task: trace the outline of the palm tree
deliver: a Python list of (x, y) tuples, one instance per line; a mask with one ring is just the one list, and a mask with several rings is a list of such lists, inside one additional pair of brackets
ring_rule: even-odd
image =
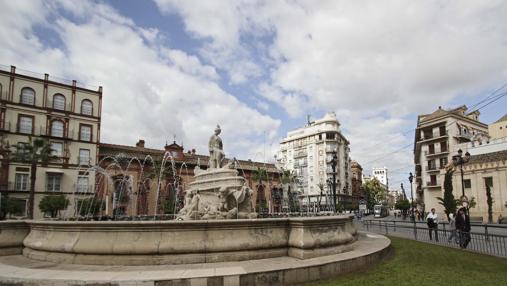
[(28, 206), (28, 218), (33, 220), (34, 208), (35, 185), (36, 179), (36, 175), (38, 164), (44, 165), (53, 159), (55, 159), (58, 157), (52, 155), (52, 151), (49, 141), (39, 138), (32, 139), (32, 137), (29, 137), (29, 142), (24, 144), (19, 144), (16, 146), (14, 146), (15, 150), (11, 155), (11, 159), (16, 162), (30, 164), (30, 184)]
[(262, 182), (268, 180), (268, 177), (267, 170), (263, 168), (258, 167), (256, 171), (255, 169), (252, 174), (252, 179), (254, 182), (258, 182), (257, 193), (257, 204), (259, 212), (261, 211), (261, 201), (265, 201), (260, 199), (264, 194), (264, 192), (262, 194), (259, 192), (260, 188), (264, 191), (264, 186), (263, 188)]
[(296, 182), (297, 177), (294, 171), (292, 170), (282, 170), (282, 176), (281, 181), (283, 185), (287, 186), (287, 194), (289, 201), (289, 208), (292, 213), (293, 198), (291, 190), (291, 186)]

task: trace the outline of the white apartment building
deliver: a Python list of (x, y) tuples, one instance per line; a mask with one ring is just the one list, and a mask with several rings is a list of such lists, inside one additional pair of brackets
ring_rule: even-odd
[(388, 186), (388, 169), (385, 167), (375, 167), (373, 168), (372, 169), (372, 176), (378, 179), (383, 185)]
[[(102, 87), (93, 90), (79, 86), (76, 81), (66, 83), (50, 78), (48, 74), (40, 75), (31, 72), (17, 71), (15, 66), (8, 67), (0, 66), (0, 138), (1, 142), (18, 148), (11, 147), (11, 151), (20, 150), (31, 138), (42, 138), (50, 143), (53, 154), (57, 158), (44, 165), (38, 164), (36, 174), (35, 191), (34, 218), (38, 219), (45, 215), (39, 211), (39, 203), (44, 196), (58, 194), (64, 194), (71, 201), (67, 209), (72, 212), (77, 199), (92, 196), (94, 192), (95, 178), (95, 172), (87, 172), (88, 166), (94, 166), (97, 161), (100, 131), (102, 93)], [(25, 216), (27, 212), (27, 202), (29, 195), (30, 165), (9, 160), (8, 156), (0, 156), (0, 194), (14, 199), (20, 206), (23, 211), (16, 215)]]
[(336, 186), (337, 194), (341, 195), (336, 201), (344, 200), (344, 195), (351, 195), (351, 167), (349, 153), (349, 141), (341, 134), (340, 125), (334, 112), (326, 114), (323, 118), (310, 122), (303, 127), (290, 131), (280, 144), (280, 149), (277, 156), (278, 163), (286, 170), (293, 170), (299, 179), (299, 183), (300, 197), (302, 205), (313, 204), (320, 200), (321, 203), (325, 203), (327, 197), (328, 201), (331, 192), (332, 178), (332, 170), (331, 161), (333, 157), (333, 152), (337, 153), (336, 180)]
[(468, 112), (468, 108), (464, 105), (454, 109), (445, 110), (440, 107), (431, 114), (419, 115), (415, 133), (414, 148), (414, 153), (416, 193), (417, 203), (418, 207), (427, 211), (432, 208), (436, 208), (438, 212), (443, 212), (443, 208), (438, 202), (437, 197), (441, 197), (443, 193), (443, 180), (444, 176), (441, 170), (452, 160), (452, 156), (456, 155), (456, 145), (474, 140), (484, 141), (488, 141), (488, 125), (479, 121), (479, 111)]

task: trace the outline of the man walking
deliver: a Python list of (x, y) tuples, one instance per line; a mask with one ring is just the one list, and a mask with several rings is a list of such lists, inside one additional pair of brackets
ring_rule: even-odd
[(465, 208), (463, 207), (458, 210), (458, 214), (456, 218), (456, 229), (458, 230), (460, 245), (461, 248), (466, 248), (469, 243), (471, 239), (470, 232), (471, 228), (470, 223), (470, 218)]
[(438, 242), (438, 217), (436, 213), (435, 212), (435, 208), (432, 208), (426, 219), (429, 230), (429, 237), (431, 241), (432, 239), (432, 232), (436, 233), (435, 234), (435, 241)]

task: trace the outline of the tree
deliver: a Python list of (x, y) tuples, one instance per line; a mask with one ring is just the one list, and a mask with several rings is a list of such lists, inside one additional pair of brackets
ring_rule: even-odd
[[(264, 190), (263, 181), (267, 181), (268, 177), (267, 170), (263, 168), (258, 167), (256, 171), (255, 169), (252, 174), (252, 179), (254, 182), (258, 182), (258, 185), (256, 189), (257, 191), (257, 202), (256, 209), (258, 209), (258, 212), (262, 211), (265, 207), (266, 205), (265, 198), (261, 198), (264, 196)], [(261, 188), (262, 188), (263, 193), (259, 192)]]
[(493, 217), (492, 208), (493, 200), (490, 187), (489, 184), (486, 183), (486, 194), (487, 198), (488, 214), (488, 223), (492, 223), (493, 221)]
[(18, 213), (22, 212), (22, 207), (18, 204), (16, 203), (14, 199), (10, 198), (7, 196), (2, 196), (0, 199), (1, 199), (0, 208), (0, 220), (6, 219), (7, 215)]
[(410, 209), (410, 204), (409, 200), (405, 199), (401, 199), (400, 201), (399, 199), (395, 205), (395, 209), (398, 209), (404, 212), (405, 212)]
[(59, 211), (66, 209), (69, 203), (69, 200), (63, 195), (48, 195), (50, 196), (46, 196), (40, 201), (39, 206), (39, 208), (43, 213), (50, 214), (51, 218), (55, 218), (58, 215)]
[(449, 219), (449, 215), (452, 213), (455, 214), (456, 212), (457, 206), (457, 202), (453, 194), (452, 176), (454, 171), (451, 169), (447, 170), (447, 171), (445, 175), (444, 182), (444, 197), (437, 197), (437, 199), (442, 206), (444, 207), (447, 218)]
[(92, 198), (89, 198), (78, 200), (77, 204), (77, 208), (80, 216), (87, 216), (89, 215), (94, 216), (100, 213), (100, 211), (104, 210), (105, 208), (105, 202), (103, 202), (100, 198), (96, 197)]
[(368, 209), (373, 209), (374, 205), (383, 203), (386, 199), (387, 193), (386, 189), (382, 187), (379, 181), (375, 178), (372, 179), (367, 181), (363, 184), (363, 185), (367, 198), (367, 205)]
[(296, 182), (297, 181), (297, 177), (294, 171), (290, 170), (282, 170), (282, 174), (281, 181), (284, 186), (286, 186), (287, 192), (287, 196), (289, 207), (290, 212), (299, 210), (299, 206), (297, 198), (297, 193), (292, 191), (291, 188)]
[(19, 144), (16, 146), (14, 146), (15, 150), (11, 155), (11, 159), (16, 162), (30, 164), (30, 184), (28, 206), (28, 218), (33, 220), (35, 189), (36, 175), (38, 164), (47, 164), (51, 160), (57, 157), (52, 155), (52, 150), (49, 141), (39, 138), (32, 139), (32, 137), (29, 137), (29, 142), (26, 144)]

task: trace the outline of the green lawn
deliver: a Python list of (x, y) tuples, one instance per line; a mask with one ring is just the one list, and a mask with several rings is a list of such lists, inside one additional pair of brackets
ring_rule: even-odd
[(507, 259), (471, 253), (457, 249), (453, 249), (394, 237), (390, 237), (394, 251), (394, 256), (366, 270), (343, 275), (335, 279), (307, 285), (351, 285), (355, 286), (366, 285), (388, 285), (392, 286), (401, 285), (421, 286), (426, 285), (434, 286), (439, 285), (451, 286), (456, 285), (462, 286), (469, 285), (477, 285), (481, 286), (492, 285), (507, 285)]

